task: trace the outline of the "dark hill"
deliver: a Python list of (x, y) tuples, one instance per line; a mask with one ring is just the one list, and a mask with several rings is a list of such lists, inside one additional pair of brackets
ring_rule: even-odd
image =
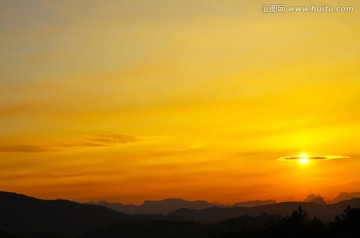
[(279, 221), (281, 217), (272, 215), (261, 215), (263, 216), (255, 217), (245, 216), (218, 223), (204, 224), (192, 222), (161, 221), (128, 222), (122, 222), (108, 226), (81, 236), (80, 238), (125, 238), (200, 238), (211, 238), (221, 234), (225, 234), (230, 231), (237, 232), (242, 232), (245, 230), (254, 229), (265, 224)]
[(256, 201), (239, 202), (234, 204), (234, 206), (243, 207), (253, 207), (266, 205), (275, 204), (277, 203), (276, 200), (263, 200), (265, 201), (259, 200), (254, 200)]
[(127, 220), (146, 219), (151, 219), (154, 217), (132, 216), (121, 213), (105, 207), (93, 205), (82, 204), (65, 200), (45, 200), (37, 199), (14, 193), (4, 192), (0, 192), (0, 230), (5, 233), (20, 234), (46, 233), (57, 234), (64, 236), (76, 236), (107, 225), (121, 221)]
[(230, 231), (240, 232), (244, 230), (258, 227), (270, 222), (277, 222), (281, 217), (268, 215), (263, 215), (258, 217), (251, 217), (247, 216), (229, 220), (220, 223), (204, 224), (194, 222), (190, 222), (162, 221), (122, 222), (105, 227), (81, 236), (80, 238), (125, 238), (200, 238), (210, 238), (218, 234), (224, 234)]
[(309, 219), (307, 212), (300, 207), (289, 216), (268, 215), (264, 214), (258, 217), (244, 216), (222, 222), (205, 224), (190, 222), (160, 221), (153, 221), (135, 222), (137, 221), (122, 222), (105, 227), (81, 236), (80, 238), (186, 238), (281, 238), (351, 238), (360, 237), (360, 231), (359, 227), (360, 217), (360, 209), (346, 209), (341, 216), (330, 222), (325, 223), (318, 219)]
[(95, 231), (88, 233), (80, 238), (143, 238), (182, 238), (186, 237), (188, 238), (192, 237), (196, 237), (202, 230), (204, 226), (200, 223), (188, 222), (162, 221), (125, 221), (105, 227)]
[[(238, 227), (250, 227), (254, 224), (259, 224), (268, 219), (272, 220), (277, 215), (289, 216), (301, 206), (308, 214), (310, 218), (315, 217), (328, 221), (333, 221), (336, 215), (343, 213), (344, 209), (349, 205), (353, 208), (360, 208), (359, 198), (328, 205), (319, 204), (308, 202), (287, 202), (254, 207), (213, 207), (199, 210), (191, 209), (179, 209), (165, 216), (159, 215), (129, 215), (101, 206), (77, 203), (65, 200), (42, 200), (14, 193), (0, 192), (0, 238), (7, 237), (38, 238), (74, 237), (89, 234), (85, 237), (99, 237), (110, 238), (114, 234), (123, 234), (122, 238), (131, 237), (137, 238), (148, 237), (181, 237), (190, 237), (190, 233), (195, 237), (202, 237), (198, 234), (213, 234), (221, 230), (226, 231), (231, 225), (231, 231)], [(224, 221), (233, 218), (240, 218), (218, 225), (203, 224)], [(145, 235), (144, 231), (150, 234)], [(274, 214), (275, 216), (266, 214)]]
[(217, 222), (226, 220), (237, 217), (246, 216), (258, 216), (264, 213), (271, 214), (276, 214), (284, 216), (288, 216), (301, 205), (305, 211), (307, 211), (310, 217), (315, 217), (328, 221), (333, 220), (335, 216), (341, 214), (348, 205), (352, 207), (356, 208), (360, 207), (360, 199), (353, 199), (351, 200), (345, 201), (337, 203), (338, 204), (324, 205), (315, 203), (301, 202), (288, 202), (254, 207), (250, 208), (240, 207), (234, 207), (226, 208), (214, 207), (200, 210), (184, 209), (180, 209), (171, 213), (169, 213), (168, 217), (175, 220), (191, 221), (204, 222)]

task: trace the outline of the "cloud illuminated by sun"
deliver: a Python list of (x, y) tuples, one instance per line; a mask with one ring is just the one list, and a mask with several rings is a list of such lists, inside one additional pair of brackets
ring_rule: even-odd
[(338, 159), (342, 159), (351, 158), (347, 156), (332, 155), (316, 156), (310, 156), (304, 153), (303, 154), (295, 156), (287, 156), (281, 157), (278, 159), (283, 161), (290, 160), (296, 160), (303, 164), (305, 164), (312, 160), (327, 160)]

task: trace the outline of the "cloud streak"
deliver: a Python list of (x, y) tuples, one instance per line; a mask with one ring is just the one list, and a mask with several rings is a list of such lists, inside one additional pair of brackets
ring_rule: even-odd
[[(306, 159), (313, 160), (325, 160), (340, 159), (344, 159), (351, 158), (347, 156), (333, 155), (326, 155), (324, 156), (307, 156)], [(284, 161), (289, 160), (298, 160), (303, 158), (303, 156), (287, 156), (283, 157), (281, 157), (278, 159)]]
[(141, 139), (137, 137), (129, 135), (124, 135), (110, 134), (108, 135), (94, 135), (89, 138), (89, 142), (90, 141), (98, 145), (100, 145), (96, 143), (100, 143), (104, 145), (111, 144), (119, 144), (130, 143), (139, 142)]
[(52, 145), (48, 146), (38, 145), (25, 144), (25, 145), (21, 144), (9, 145), (0, 145), (0, 153), (36, 153), (51, 152), (62, 151), (68, 149), (72, 147), (94, 147), (92, 148), (98, 147), (115, 146), (120, 144), (135, 143), (141, 141), (141, 138), (129, 135), (112, 134), (110, 135), (93, 135), (88, 138), (82, 143), (76, 143), (61, 145)]
[(25, 153), (38, 153), (45, 152), (58, 151), (55, 149), (43, 146), (33, 145), (9, 145), (7, 146), (0, 146), (0, 152), (6, 152)]

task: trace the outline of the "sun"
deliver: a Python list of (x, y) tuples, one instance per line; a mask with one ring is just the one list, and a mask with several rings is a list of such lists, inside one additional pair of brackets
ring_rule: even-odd
[(299, 157), (299, 162), (302, 164), (307, 164), (309, 161), (309, 156), (306, 154), (301, 154)]

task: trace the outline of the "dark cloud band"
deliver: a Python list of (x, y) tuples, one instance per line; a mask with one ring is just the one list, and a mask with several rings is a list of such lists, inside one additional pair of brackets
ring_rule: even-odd
[[(351, 157), (345, 156), (332, 155), (328, 155), (326, 156), (306, 156), (306, 159), (311, 160), (325, 160), (340, 159), (344, 159), (349, 158)], [(298, 156), (287, 156), (279, 158), (279, 160), (297, 160), (302, 159), (305, 157), (300, 155)]]

